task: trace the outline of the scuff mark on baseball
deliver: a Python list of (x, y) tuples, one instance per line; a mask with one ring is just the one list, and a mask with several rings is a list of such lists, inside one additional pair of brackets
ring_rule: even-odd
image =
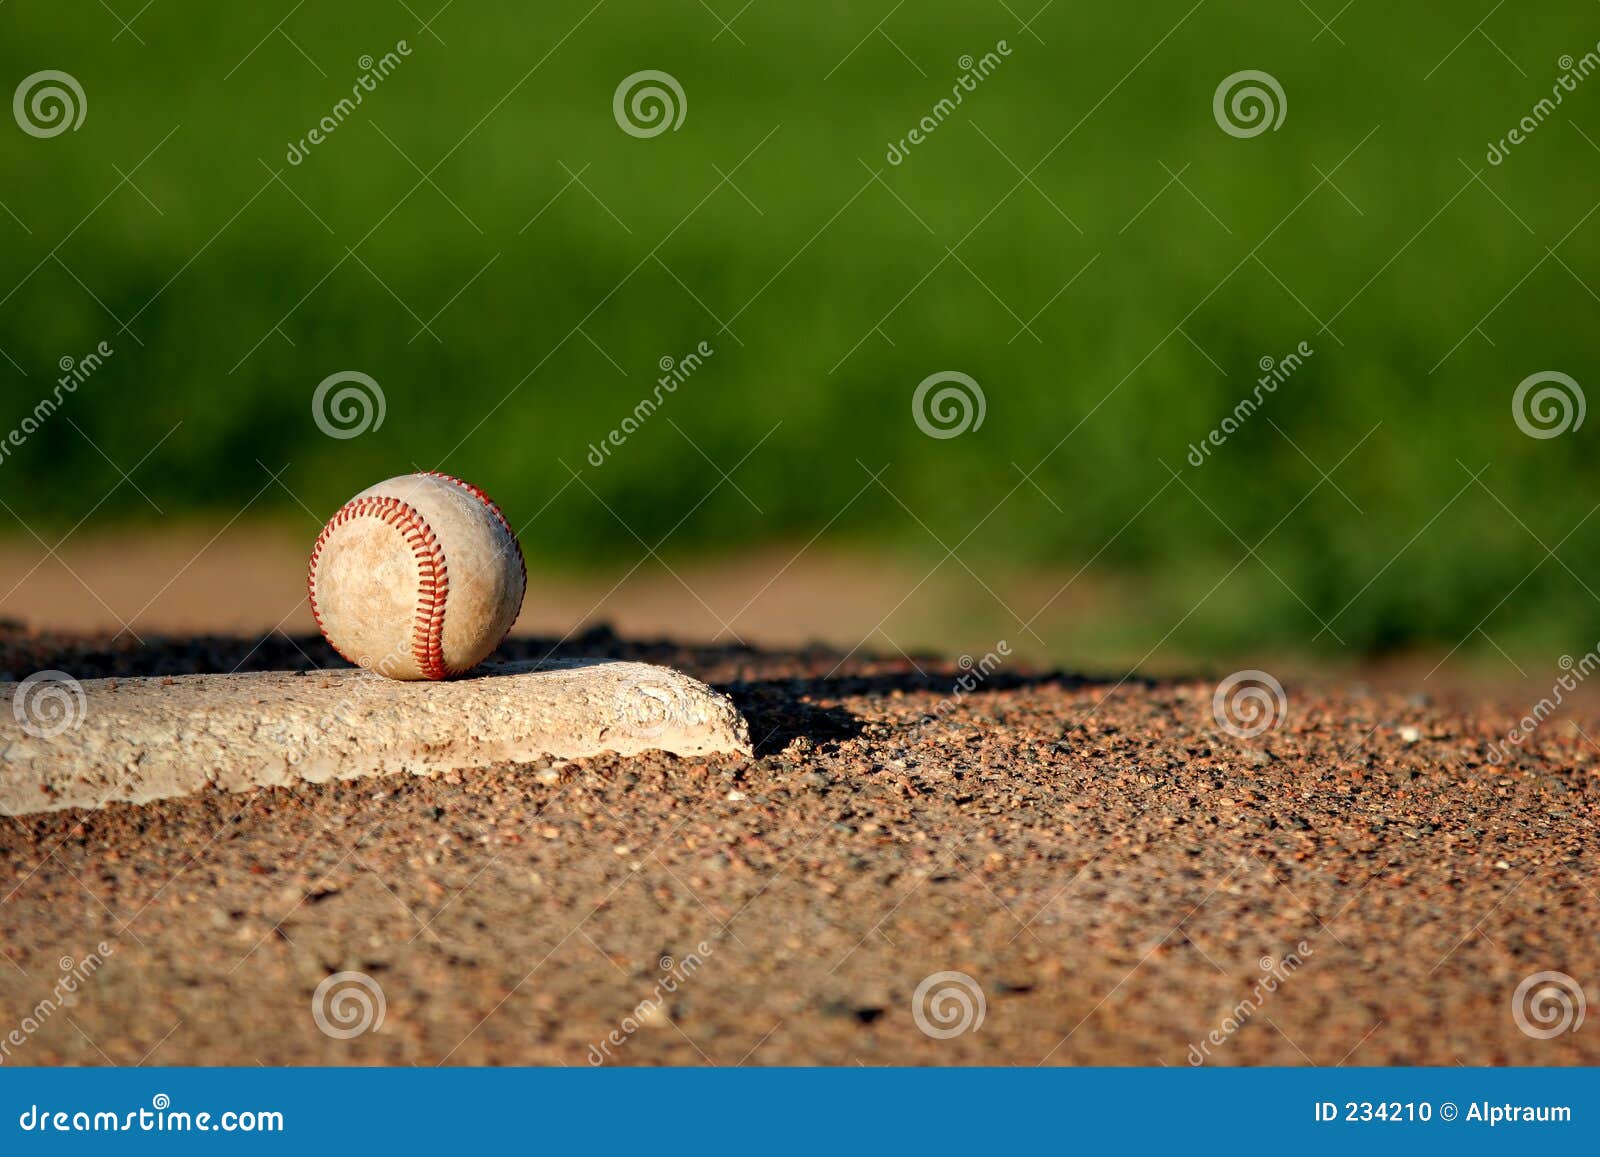
[(526, 566), (516, 534), (496, 504), (477, 486), (441, 472), (402, 475), (374, 485), (348, 501), (326, 524), (313, 547), (307, 572), (311, 613), (328, 642), (350, 663), (397, 680), (438, 680), (465, 673), (497, 649), (519, 614), (526, 587)]

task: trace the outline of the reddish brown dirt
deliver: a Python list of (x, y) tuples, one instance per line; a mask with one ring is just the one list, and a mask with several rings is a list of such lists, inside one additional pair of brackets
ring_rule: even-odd
[[(635, 645), (597, 631), (562, 650), (672, 662), (732, 692), (759, 743), (755, 760), (598, 759), (553, 767), (503, 766), (431, 780), (393, 778), (0, 820), (0, 1036), (35, 1016), (67, 956), (77, 965), (103, 940), (111, 951), (97, 972), (0, 1057), (7, 1064), (587, 1064), (598, 1055), (621, 1064), (1188, 1064), (1205, 1045), (1208, 1064), (1600, 1064), (1600, 1034), (1588, 1028), (1538, 1040), (1518, 1029), (1511, 1000), (1523, 977), (1559, 969), (1600, 995), (1596, 751), (1572, 723), (1548, 722), (1507, 769), (1483, 766), (1483, 746), (1523, 705), (1428, 700), (1346, 686), (1290, 685), (1287, 719), (1257, 740), (1232, 739), (1212, 721), (1210, 681), (1113, 682), (1006, 667), (955, 703), (947, 695), (959, 668), (923, 658), (886, 660)], [(306, 666), (332, 658), (311, 638), (109, 641), (11, 633), (0, 636), (0, 667), (18, 676), (49, 665), (81, 676)], [(342, 1040), (318, 1030), (311, 1009), (318, 982), (339, 970), (363, 971), (383, 989), (382, 1029)], [(923, 978), (944, 970), (970, 975), (987, 1008), (981, 1027), (942, 1040), (918, 1029), (912, 999)], [(655, 1011), (637, 1007), (699, 958)], [(547, 650), (526, 639), (507, 648), (520, 658)]]

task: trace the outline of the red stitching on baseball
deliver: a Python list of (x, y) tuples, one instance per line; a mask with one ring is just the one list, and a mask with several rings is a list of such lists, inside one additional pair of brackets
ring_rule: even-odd
[[(396, 498), (385, 496), (369, 496), (352, 500), (339, 510), (324, 528), (313, 547), (308, 568), (308, 589), (312, 614), (324, 637), (328, 637), (316, 600), (316, 569), (325, 545), (338, 528), (357, 518), (374, 517), (399, 530), (412, 550), (419, 569), (418, 607), (414, 620), (412, 655), (423, 675), (430, 680), (444, 679), (451, 674), (443, 656), (443, 634), (445, 607), (449, 585), (443, 550), (436, 535), (416, 508)], [(347, 655), (329, 637), (329, 642), (341, 656), (354, 665), (361, 665)]]
[[(465, 490), (485, 506), (510, 538), (517, 555), (522, 583), (522, 591), (519, 595), (517, 611), (512, 617), (514, 623), (526, 594), (527, 582), (526, 562), (517, 535), (496, 503), (478, 486), (457, 477), (438, 471), (421, 472), (418, 476), (435, 478), (455, 485)], [(506, 635), (510, 633), (509, 626)]]

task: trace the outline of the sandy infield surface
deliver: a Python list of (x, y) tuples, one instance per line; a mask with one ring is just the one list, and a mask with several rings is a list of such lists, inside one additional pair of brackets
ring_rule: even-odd
[[(1483, 765), (1482, 751), (1526, 706), (1290, 683), (1284, 722), (1255, 740), (1233, 739), (1214, 724), (1211, 680), (1125, 683), (1007, 666), (952, 702), (953, 661), (631, 644), (601, 629), (555, 650), (676, 665), (730, 694), (749, 720), (756, 758), (676, 759), (661, 754), (262, 790), (6, 819), (0, 827), (0, 1038), (27, 1022), (4, 1064), (1085, 1064), (1417, 1064), (1600, 1064), (1600, 1032), (1529, 1035), (1512, 1003), (1521, 981), (1540, 971), (1566, 972), (1594, 994), (1600, 978), (1596, 755), (1588, 719), (1549, 722), (1505, 769)], [(2, 667), (18, 678), (47, 666), (85, 677), (287, 669), (337, 663), (320, 638), (197, 638), (127, 643), (7, 629), (0, 637)], [(360, 993), (337, 1010), (318, 986), (338, 972), (362, 973)], [(39, 1005), (93, 953), (96, 970), (50, 1009)], [(549, 643), (520, 638), (500, 657), (541, 658)]]

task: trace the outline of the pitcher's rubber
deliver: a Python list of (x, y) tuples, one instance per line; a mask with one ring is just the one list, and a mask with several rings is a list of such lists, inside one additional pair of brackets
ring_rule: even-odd
[(639, 663), (582, 659), (556, 662), (486, 665), (463, 678), (430, 684), (401, 682), (351, 669), (306, 673), (273, 672), (17, 683), (0, 692), (0, 815), (163, 799), (213, 787), (228, 791), (400, 773), (434, 773), (544, 757), (565, 758), (660, 749), (681, 755), (749, 754), (747, 727), (727, 699), (677, 671)]

